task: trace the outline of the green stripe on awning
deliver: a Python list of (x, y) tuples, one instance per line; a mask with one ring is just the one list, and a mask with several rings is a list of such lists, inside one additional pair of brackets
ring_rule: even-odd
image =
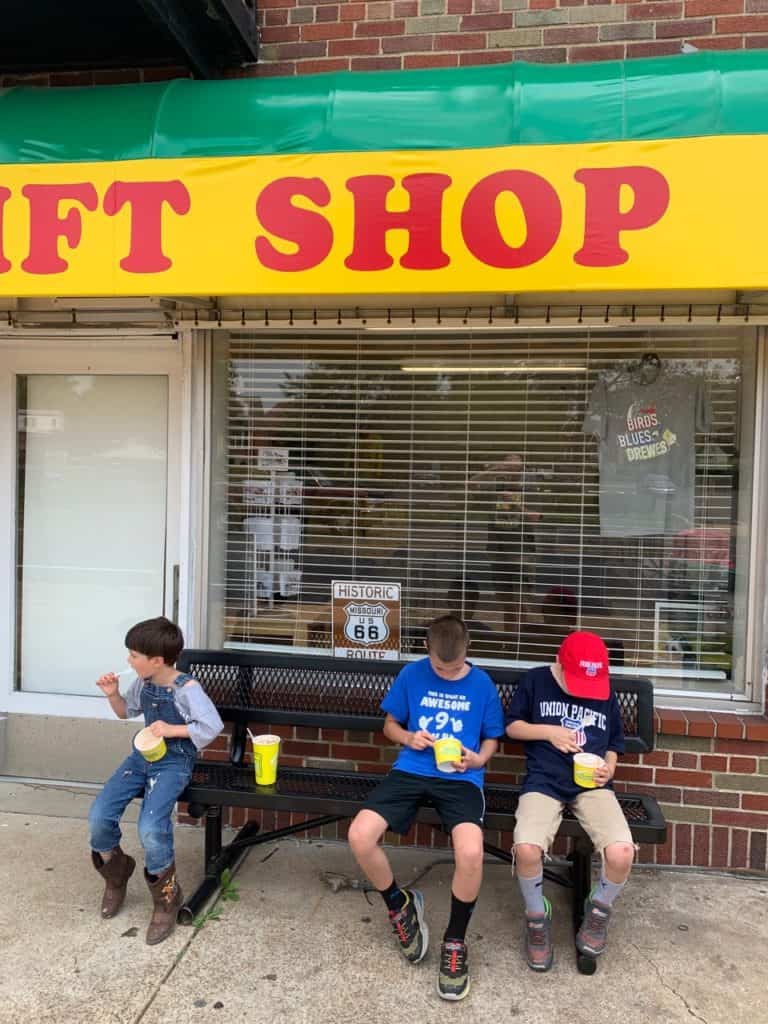
[(654, 59), (558, 66), (518, 63), (455, 69), (357, 73), (217, 81), (178, 80), (169, 83), (105, 87), (48, 89), (17, 87), (0, 92), (0, 162), (10, 164), (124, 160), (128, 159), (392, 150), (451, 149), (768, 133), (768, 50), (736, 52), (707, 52)]

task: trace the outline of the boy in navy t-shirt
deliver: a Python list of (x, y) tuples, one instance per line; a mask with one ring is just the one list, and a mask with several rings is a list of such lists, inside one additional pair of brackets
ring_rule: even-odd
[[(592, 632), (573, 632), (563, 641), (554, 665), (532, 669), (521, 679), (507, 717), (506, 736), (525, 743), (526, 771), (516, 817), (514, 849), (517, 876), (526, 907), (526, 942), (528, 967), (544, 972), (552, 966), (551, 906), (542, 894), (543, 860), (557, 832), (565, 805), (569, 805), (602, 856), (602, 872), (586, 903), (584, 917), (576, 939), (577, 948), (585, 955), (596, 957), (605, 951), (610, 908), (629, 877), (635, 849), (631, 833), (611, 786), (618, 755), (625, 751), (619, 702), (610, 688), (607, 651), (601, 638)], [(598, 788), (584, 790), (574, 782), (573, 755), (578, 752), (593, 753), (605, 761), (594, 773)]]
[[(496, 686), (485, 672), (466, 661), (468, 635), (465, 623), (454, 615), (445, 615), (432, 622), (427, 631), (428, 657), (407, 665), (398, 675), (383, 702), (385, 736), (403, 747), (389, 775), (377, 786), (349, 827), (349, 842), (358, 863), (383, 898), (402, 953), (411, 964), (420, 962), (428, 950), (428, 929), (424, 918), (422, 893), (412, 889), (400, 889), (379, 842), (387, 829), (403, 834), (408, 831), (420, 806), (429, 801), (435, 805), (444, 827), (451, 835), (455, 858), (450, 919), (442, 942), (437, 992), (447, 1000), (461, 1000), (469, 991), (466, 932), (481, 884), (483, 863), (484, 767), (498, 747), (498, 738), (504, 734), (503, 714)], [(461, 742), (461, 760), (453, 763), (455, 774), (446, 774), (437, 768), (433, 747), (436, 740), (453, 736)]]

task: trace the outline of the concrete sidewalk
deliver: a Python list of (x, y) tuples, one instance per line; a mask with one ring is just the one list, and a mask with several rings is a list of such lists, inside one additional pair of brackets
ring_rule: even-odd
[[(381, 901), (345, 887), (334, 893), (323, 873), (359, 878), (345, 845), (291, 840), (251, 850), (236, 879), (241, 901), (225, 903), (220, 918), (199, 929), (179, 928), (169, 940), (156, 948), (144, 945), (150, 898), (137, 870), (124, 909), (113, 921), (99, 921), (100, 881), (89, 864), (84, 817), (91, 795), (79, 789), (63, 790), (0, 782), (0, 881), (5, 898), (0, 903), (0, 1023), (34, 1020), (49, 1024), (193, 1024), (197, 1021), (308, 1024), (377, 1024), (392, 1020), (435, 1022), (586, 1024), (605, 1021), (621, 1024), (761, 1024), (768, 1021), (768, 998), (764, 978), (768, 939), (768, 880), (637, 869), (616, 913), (609, 950), (593, 978), (576, 973), (566, 892), (548, 886), (555, 909), (556, 965), (550, 974), (539, 977), (526, 968), (521, 951), (521, 904), (508, 867), (489, 862), (478, 907), (469, 930), (473, 991), (462, 1004), (446, 1004), (436, 994), (437, 950), (448, 912), (451, 866), (439, 852), (392, 851), (397, 877), (403, 883), (420, 874), (431, 930), (431, 949), (421, 966), (407, 966), (394, 945)], [(191, 889), (201, 875), (202, 834), (193, 828), (176, 830), (180, 878)], [(124, 846), (136, 855), (135, 829), (129, 824)]]

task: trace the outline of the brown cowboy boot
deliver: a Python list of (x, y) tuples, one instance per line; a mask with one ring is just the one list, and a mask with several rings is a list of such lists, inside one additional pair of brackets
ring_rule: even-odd
[(150, 881), (145, 868), (145, 878), (154, 902), (154, 908), (146, 936), (146, 943), (150, 945), (158, 944), (167, 938), (173, 930), (176, 923), (177, 913), (183, 902), (182, 891), (176, 876), (175, 863), (172, 863), (154, 882)]
[(105, 881), (105, 888), (101, 905), (101, 916), (105, 919), (114, 917), (120, 909), (124, 901), (128, 882), (135, 868), (135, 860), (124, 853), (119, 846), (114, 849), (109, 860), (105, 861), (100, 854), (94, 851), (91, 852), (92, 862)]

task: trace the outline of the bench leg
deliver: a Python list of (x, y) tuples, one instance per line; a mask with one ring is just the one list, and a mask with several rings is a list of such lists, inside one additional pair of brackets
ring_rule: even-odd
[[(577, 838), (574, 843), (574, 848), (570, 858), (571, 862), (571, 874), (573, 883), (572, 904), (574, 935), (578, 931), (583, 919), (585, 902), (591, 890), (592, 882), (591, 864), (592, 852), (592, 844), (588, 839)], [(577, 968), (580, 973), (590, 975), (595, 973), (597, 966), (597, 958), (586, 956), (577, 951)]]

